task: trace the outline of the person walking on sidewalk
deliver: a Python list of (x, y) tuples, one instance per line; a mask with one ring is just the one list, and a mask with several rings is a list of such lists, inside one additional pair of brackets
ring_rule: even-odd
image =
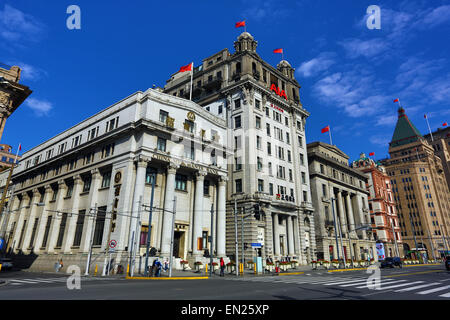
[(221, 257), (220, 260), (220, 275), (221, 277), (224, 276), (225, 263), (224, 262), (223, 257)]

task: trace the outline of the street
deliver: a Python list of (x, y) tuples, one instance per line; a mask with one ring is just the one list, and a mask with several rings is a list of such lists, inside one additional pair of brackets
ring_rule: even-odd
[(110, 277), (81, 277), (81, 289), (69, 290), (65, 284), (69, 275), (22, 272), (1, 272), (0, 281), (6, 281), (0, 288), (0, 300), (51, 300), (55, 299), (111, 300), (117, 299), (130, 300), (363, 300), (450, 300), (450, 272), (446, 271), (443, 265), (438, 266), (420, 266), (389, 269), (381, 269), (381, 281), (379, 290), (367, 287), (367, 279), (372, 276), (364, 270), (328, 273), (324, 270), (307, 271), (299, 275), (253, 276), (238, 277), (228, 274), (222, 278), (214, 275), (212, 279), (200, 280), (128, 280), (114, 276)]

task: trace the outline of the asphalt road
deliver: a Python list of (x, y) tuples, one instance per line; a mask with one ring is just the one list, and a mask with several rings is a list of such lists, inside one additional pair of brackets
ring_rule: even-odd
[(205, 280), (126, 280), (122, 278), (82, 277), (80, 289), (68, 290), (67, 281), (69, 275), (22, 272), (0, 272), (0, 280), (7, 281), (0, 285), (0, 300), (80, 300), (203, 300), (233, 300), (237, 301), (248, 300), (433, 300), (450, 300), (450, 273), (441, 265), (434, 266), (382, 269), (380, 287), (367, 287), (367, 278), (374, 276), (363, 271), (355, 271), (332, 273), (321, 271), (306, 272), (302, 275), (268, 276), (236, 278), (233, 274), (223, 278), (217, 277)]

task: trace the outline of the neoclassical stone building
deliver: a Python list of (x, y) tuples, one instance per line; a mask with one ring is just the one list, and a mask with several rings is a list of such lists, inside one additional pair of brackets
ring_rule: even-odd
[(321, 142), (314, 142), (307, 145), (309, 168), (311, 183), (311, 192), (315, 210), (315, 231), (317, 250), (317, 258), (327, 260), (337, 259), (339, 249), (339, 258), (345, 257), (345, 259), (363, 260), (372, 259), (377, 260), (375, 241), (371, 231), (367, 230), (371, 224), (368, 202), (368, 192), (366, 188), (367, 177), (361, 172), (350, 167), (348, 161), (349, 157), (336, 146)]
[[(295, 78), (295, 69), (284, 59), (275, 67), (263, 60), (256, 50), (258, 43), (250, 33), (244, 31), (234, 43), (234, 52), (224, 49), (204, 59), (201, 65), (195, 67), (193, 71), (192, 99), (208, 111), (227, 121), (228, 137), (233, 154), (228, 162), (229, 180), (227, 192), (227, 254), (234, 257), (236, 251), (235, 220), (234, 212), (237, 207), (239, 260), (244, 249), (245, 259), (252, 259), (257, 255), (263, 258), (271, 257), (275, 260), (288, 257), (302, 264), (306, 264), (315, 259), (315, 244), (313, 210), (310, 192), (305, 130), (306, 120), (309, 114), (300, 101), (300, 85)], [(163, 90), (169, 94), (189, 98), (191, 94), (191, 72), (176, 72), (167, 82)], [(254, 215), (256, 205), (264, 212), (258, 217)], [(259, 243), (262, 247), (256, 250), (250, 247), (250, 243)]]
[[(225, 219), (227, 170), (226, 129), (225, 120), (211, 114), (193, 102), (166, 94), (149, 88), (146, 92), (138, 92), (116, 103), (23, 154), (22, 160), (13, 175), (14, 194), (8, 215), (8, 247), (13, 253), (36, 254), (37, 258), (31, 269), (49, 269), (58, 259), (63, 259), (64, 265), (77, 264), (84, 268), (91, 245), (93, 254), (91, 269), (98, 263), (101, 268), (108, 243), (112, 239), (117, 243), (113, 256), (116, 265), (121, 265), (125, 268), (129, 261), (131, 249), (139, 256), (145, 253), (147, 233), (151, 231), (151, 247), (157, 250), (156, 255), (162, 258), (169, 257), (172, 225), (174, 229), (173, 252), (178, 264), (182, 258), (191, 262), (204, 260), (204, 249), (212, 250), (208, 238), (212, 233), (214, 250), (218, 256), (225, 256)], [(155, 183), (151, 226), (149, 220), (152, 183), (155, 176)], [(176, 215), (172, 214), (176, 196)]]

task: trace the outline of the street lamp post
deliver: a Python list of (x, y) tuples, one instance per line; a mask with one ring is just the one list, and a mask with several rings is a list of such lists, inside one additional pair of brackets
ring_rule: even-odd
[[(334, 230), (336, 241), (336, 247), (337, 255), (339, 263), (340, 263), (339, 245), (338, 241), (337, 230), (337, 224), (335, 215), (334, 204), (335, 199), (333, 196), (331, 199), (333, 216), (334, 226), (335, 230)], [(342, 244), (342, 235), (340, 235), (341, 237), (341, 248), (343, 251)], [(345, 262), (344, 264), (344, 269), (345, 267)], [(340, 231), (340, 228), (339, 229)]]

